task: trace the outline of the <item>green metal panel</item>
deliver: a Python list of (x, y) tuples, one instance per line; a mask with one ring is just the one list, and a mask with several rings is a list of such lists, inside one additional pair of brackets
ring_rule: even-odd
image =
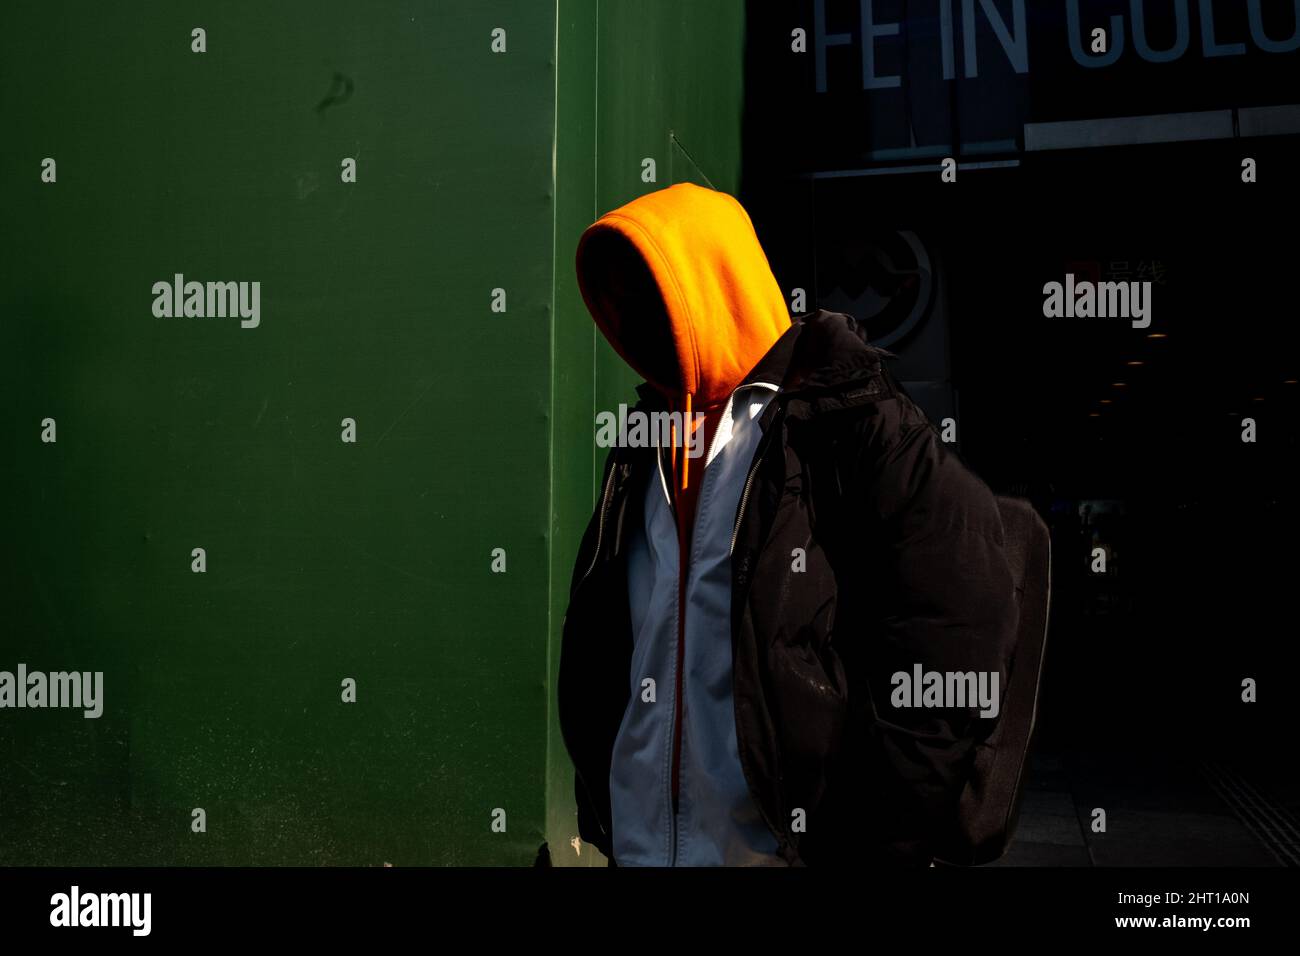
[[(554, 5), (521, 2), (315, 4), (149, 2), (133, 5), (7, 3), (0, 47), (6, 147), (0, 155), (5, 225), (0, 243), (0, 541), (6, 594), (0, 668), (103, 670), (107, 709), (98, 721), (64, 711), (0, 711), (0, 864), (194, 863), (531, 864), (544, 835), (551, 268)], [(261, 326), (242, 330), (234, 319), (155, 319), (150, 285), (179, 271), (196, 280), (260, 280)], [(358, 182), (340, 182), (342, 157), (358, 158)], [(507, 55), (490, 53), (490, 30), (507, 29)], [(38, 181), (44, 156), (57, 158), (57, 184)], [(41, 444), (39, 422), (56, 418), (58, 444)], [(189, 832), (193, 807), (207, 810), (208, 833)], [(490, 551), (506, 548), (507, 574), (490, 573)], [(192, 548), (207, 549), (208, 572), (191, 573)], [(358, 681), (357, 703), (340, 702), (342, 678)], [(207, 53), (191, 53), (192, 28), (207, 29)], [(357, 444), (340, 441), (342, 418), (357, 420)], [(494, 287), (507, 289), (507, 313), (489, 311)], [(496, 807), (507, 810), (505, 834), (489, 827)]]

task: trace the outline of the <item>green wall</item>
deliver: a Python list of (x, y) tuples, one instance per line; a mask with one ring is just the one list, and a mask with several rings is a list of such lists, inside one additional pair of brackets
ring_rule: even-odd
[[(22, 2), (0, 12), (0, 96), (7, 148), (0, 155), (0, 519), (0, 669), (104, 671), (105, 715), (92, 721), (71, 710), (0, 710), (0, 864), (530, 864), (546, 839), (557, 862), (594, 862), (573, 852), (570, 773), (553, 719), (553, 671), (573, 552), (594, 498), (591, 412), (626, 398), (630, 377), (594, 333), (573, 281), (572, 252), (581, 229), (604, 210), (682, 178), (735, 191), (739, 158), (741, 5), (567, 2), (329, 3), (310, 14), (263, 3), (146, 3), (126, 15), (97, 5)], [(261, 325), (247, 330), (234, 318), (155, 318), (151, 285), (180, 271), (190, 280), (261, 282)], [(640, 157), (659, 158), (659, 183), (640, 183)], [(340, 182), (342, 158), (357, 158), (357, 183)], [(207, 30), (207, 53), (190, 52), (192, 28)], [(507, 53), (490, 52), (492, 28), (506, 29)], [(40, 182), (43, 158), (57, 160), (57, 183)], [(207, 811), (207, 833), (191, 833), (192, 808)], [(357, 680), (357, 703), (340, 701), (342, 679)], [(42, 419), (56, 419), (57, 443), (41, 442)], [(492, 573), (492, 549), (506, 549), (506, 573)], [(356, 443), (341, 441), (343, 418), (356, 419)], [(190, 570), (196, 547), (207, 550), (206, 573)], [(493, 809), (506, 810), (506, 832), (491, 831)], [(494, 288), (506, 290), (506, 312), (491, 311)]]

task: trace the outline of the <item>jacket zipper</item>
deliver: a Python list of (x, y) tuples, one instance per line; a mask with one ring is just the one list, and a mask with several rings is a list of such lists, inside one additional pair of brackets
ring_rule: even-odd
[[(679, 835), (678, 820), (680, 801), (680, 768), (683, 708), (682, 704), (683, 682), (682, 672), (685, 664), (685, 630), (684, 583), (689, 572), (689, 565), (685, 571), (679, 569), (678, 582), (678, 631), (675, 676), (674, 711), (671, 778), (672, 794), (672, 810), (670, 866), (676, 867)], [(682, 556), (679, 550), (679, 563)]]
[(761, 460), (760, 454), (751, 467), (744, 486), (729, 548), (729, 555), (733, 554), (742, 520), (749, 497), (753, 478)]

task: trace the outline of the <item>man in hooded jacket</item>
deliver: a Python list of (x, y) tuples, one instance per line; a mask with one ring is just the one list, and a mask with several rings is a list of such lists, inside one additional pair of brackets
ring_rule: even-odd
[(681, 414), (669, 447), (614, 447), (606, 460), (598, 505), (579, 547), (563, 634), (558, 693), (560, 726), (574, 766), (580, 837), (620, 866), (896, 864), (926, 866), (957, 830), (958, 801), (977, 748), (993, 727), (972, 701), (916, 709), (895, 693), (894, 674), (922, 672), (996, 674), (1004, 688), (1017, 616), (999, 512), (990, 490), (964, 466), (893, 379), (850, 316), (822, 311), (792, 319), (745, 209), (727, 193), (680, 183), (637, 199), (599, 218), (581, 237), (575, 259), (580, 288), (591, 316), (616, 352), (644, 379), (635, 411)]

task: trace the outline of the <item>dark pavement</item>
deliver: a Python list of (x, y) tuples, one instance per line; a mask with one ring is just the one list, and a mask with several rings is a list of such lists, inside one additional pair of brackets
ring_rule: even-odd
[[(1105, 755), (1037, 751), (1032, 756), (1015, 841), (999, 866), (1208, 867), (1300, 865), (1300, 836), (1295, 817), (1296, 788), (1256, 774), (1252, 780), (1230, 761), (1199, 761), (1181, 756)], [(1094, 832), (1093, 818), (1096, 807), (1105, 811), (1105, 832)]]

